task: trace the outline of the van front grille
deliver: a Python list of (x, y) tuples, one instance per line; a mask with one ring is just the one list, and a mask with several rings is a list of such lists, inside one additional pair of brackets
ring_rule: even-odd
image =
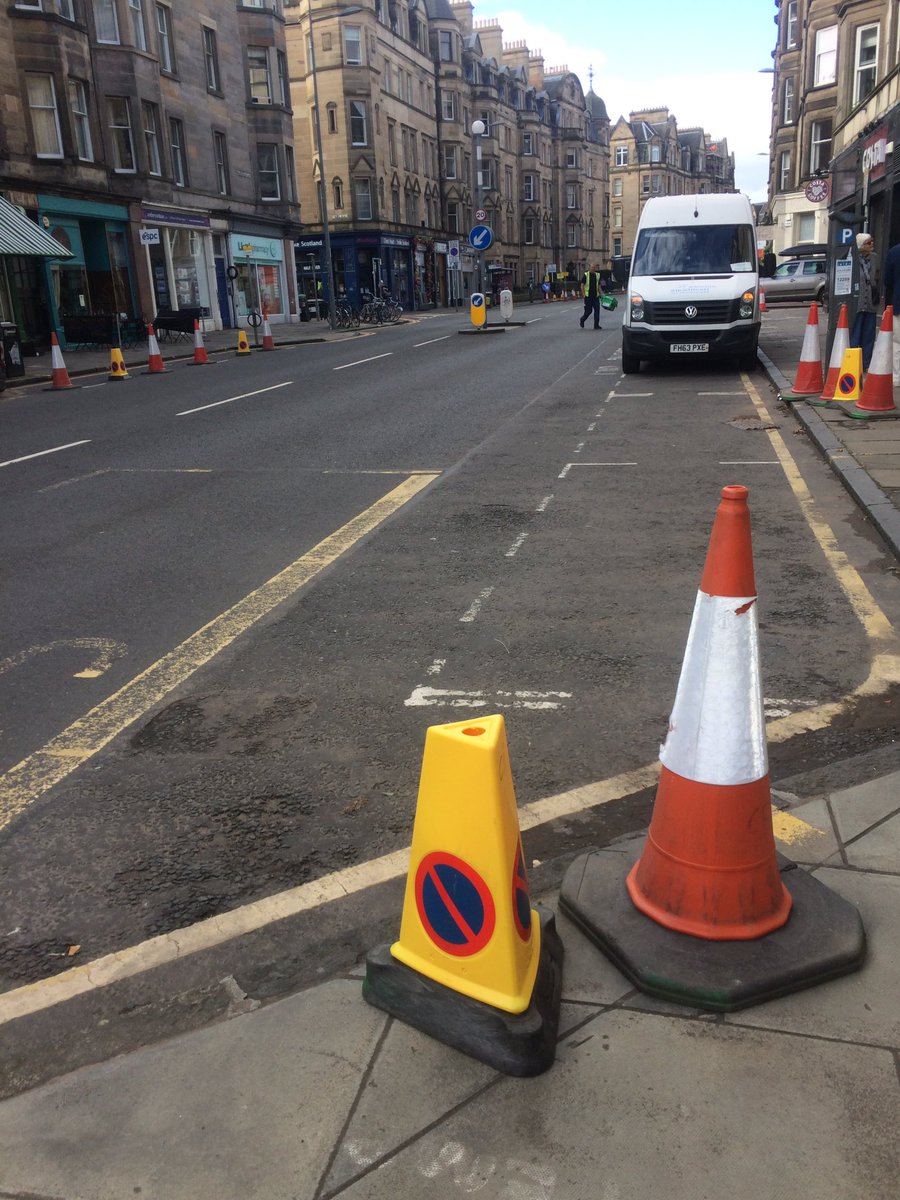
[[(661, 302), (644, 302), (645, 321), (655, 325), (690, 325), (704, 323), (720, 324), (738, 319), (738, 300), (724, 299), (724, 300)], [(687, 316), (685, 310), (690, 306), (697, 310), (694, 316)]]

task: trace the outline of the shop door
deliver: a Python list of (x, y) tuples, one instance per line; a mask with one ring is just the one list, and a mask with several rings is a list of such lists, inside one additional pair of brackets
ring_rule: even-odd
[(215, 262), (216, 281), (218, 301), (223, 328), (232, 328), (231, 308), (229, 298), (228, 283), (226, 273), (226, 263), (224, 258), (216, 257)]

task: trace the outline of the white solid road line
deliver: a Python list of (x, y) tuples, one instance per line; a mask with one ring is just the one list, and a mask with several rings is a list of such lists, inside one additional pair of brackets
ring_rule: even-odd
[(429, 345), (449, 339), (450, 335), (446, 335), (420, 343), (414, 344), (414, 348), (418, 348)]
[(83, 445), (89, 444), (91, 440), (87, 439), (75, 443), (71, 443), (23, 456), (2, 462), (0, 462), (0, 468), (19, 463), (43, 456), (55, 453), (71, 448)]

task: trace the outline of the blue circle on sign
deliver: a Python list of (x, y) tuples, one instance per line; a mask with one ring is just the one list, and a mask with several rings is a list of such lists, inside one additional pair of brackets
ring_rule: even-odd
[(473, 293), (470, 300), (472, 308), (479, 308), (483, 306), (485, 302), (483, 293)]
[(495, 920), (494, 904), (489, 890), (483, 879), (465, 862), (450, 854), (437, 852), (427, 855), (421, 862), (416, 874), (415, 891), (417, 910), (425, 932), (439, 948), (456, 957), (467, 957), (484, 948), (493, 936)]
[(840, 376), (838, 383), (838, 388), (843, 394), (848, 395), (853, 391), (856, 385), (856, 379), (855, 375), (849, 374)]
[(476, 225), (471, 230), (469, 236), (470, 245), (477, 250), (483, 250), (489, 248), (493, 241), (493, 235), (491, 229), (485, 225)]

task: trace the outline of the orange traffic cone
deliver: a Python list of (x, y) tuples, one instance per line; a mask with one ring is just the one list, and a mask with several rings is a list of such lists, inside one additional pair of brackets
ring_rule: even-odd
[(273, 350), (276, 348), (269, 323), (267, 310), (263, 308), (262, 343), (262, 350)]
[(166, 369), (164, 366), (157, 339), (156, 339), (152, 324), (148, 324), (148, 373), (165, 373)]
[(766, 304), (765, 293), (764, 289), (760, 286), (760, 313), (762, 314), (767, 311)]
[(757, 603), (746, 487), (724, 487), (712, 532), (666, 741), (660, 752), (662, 770), (650, 828), (640, 857), (604, 850), (576, 859), (564, 878), (559, 904), (641, 990), (667, 999), (725, 1012), (856, 970), (865, 957), (865, 937), (857, 910), (807, 873), (778, 860), (773, 834), (757, 631)]
[(820, 397), (821, 402), (835, 399), (838, 380), (840, 376), (845, 352), (849, 347), (849, 325), (847, 304), (842, 304), (840, 309), (824, 388)]
[(51, 332), (51, 370), (52, 385), (50, 390), (57, 390), (73, 388), (67, 371), (59, 345), (57, 336), (55, 332)]
[(203, 365), (208, 364), (208, 357), (204, 344), (199, 319), (194, 319), (194, 352), (193, 365)]
[(818, 306), (815, 302), (810, 305), (809, 316), (805, 331), (797, 377), (792, 391), (792, 395), (804, 395), (819, 394), (823, 391), (824, 383), (819, 342), (818, 317)]
[(112, 347), (111, 352), (110, 368), (108, 375), (108, 381), (120, 381), (130, 378), (126, 368), (121, 348), (117, 347)]
[(860, 398), (845, 409), (850, 416), (866, 418), (896, 416), (898, 412), (893, 399), (893, 307), (886, 306), (879, 331), (876, 339), (869, 368), (864, 381)]
[(246, 333), (243, 329), (239, 329), (238, 334), (238, 345), (236, 353), (238, 355), (250, 355), (251, 353), (248, 340)]

